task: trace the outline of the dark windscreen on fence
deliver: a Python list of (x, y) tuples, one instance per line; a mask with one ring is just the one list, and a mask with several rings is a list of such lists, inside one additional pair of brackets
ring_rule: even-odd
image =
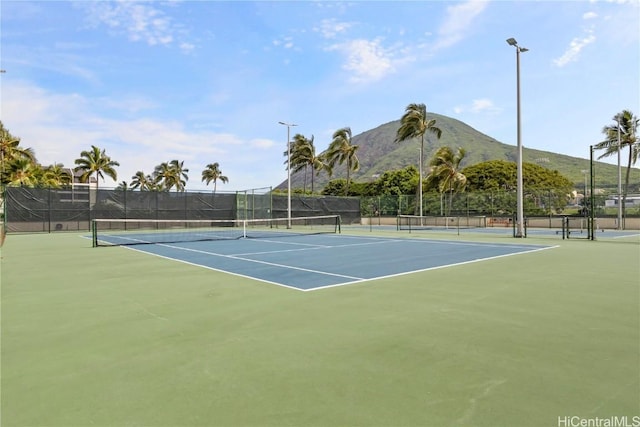
[[(186, 191), (182, 192), (121, 190), (117, 189), (95, 189), (83, 184), (63, 189), (45, 188), (9, 187), (5, 189), (5, 220), (7, 232), (89, 231), (92, 219), (214, 220), (286, 218), (288, 214), (287, 195), (275, 195), (263, 189), (243, 191), (231, 193)], [(343, 223), (360, 222), (360, 199), (328, 196), (306, 196), (292, 195), (291, 216), (304, 217), (324, 215), (341, 215)]]

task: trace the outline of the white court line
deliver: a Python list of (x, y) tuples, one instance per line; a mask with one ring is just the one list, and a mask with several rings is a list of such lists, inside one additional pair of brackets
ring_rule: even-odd
[[(452, 241), (433, 239), (413, 238), (409, 237), (407, 238), (397, 239), (386, 237), (353, 236), (338, 235), (328, 235), (329, 237), (342, 239), (346, 238), (371, 240), (380, 241), (380, 243), (391, 242), (403, 242), (418, 243), (439, 244), (459, 246), (470, 246), (493, 247), (504, 247), (530, 249), (533, 247), (540, 247), (543, 245), (531, 245), (523, 244), (501, 243), (476, 242), (462, 241)], [(350, 245), (335, 245), (333, 247), (352, 246)], [(360, 244), (353, 244), (353, 246), (357, 246)]]
[(614, 236), (613, 235), (612, 239), (619, 239), (624, 238), (635, 237), (633, 238), (640, 236), (640, 234), (629, 234), (631, 235)]
[(175, 258), (154, 253), (146, 251), (132, 247), (124, 246), (120, 246), (125, 249), (134, 251), (172, 261), (181, 263), (192, 266), (232, 275), (252, 280), (254, 280), (274, 285), (298, 291), (303, 291), (300, 288), (293, 286), (267, 280), (239, 273), (229, 271), (204, 265)]
[(294, 242), (268, 239), (264, 239), (260, 238), (261, 239), (246, 239), (247, 241), (254, 242), (269, 242), (273, 243), (286, 245), (303, 246), (307, 246), (323, 248), (328, 248), (332, 246), (321, 245), (306, 243)]
[(427, 268), (398, 273), (366, 279), (362, 279), (330, 285), (322, 286), (306, 289), (299, 289), (304, 292), (308, 292), (325, 289), (326, 288), (332, 288), (371, 281), (402, 276), (415, 273), (428, 271), (446, 268), (468, 264), (506, 257), (524, 254), (531, 252), (535, 252), (559, 247), (558, 245), (546, 247), (536, 248), (530, 251), (513, 253), (494, 256), (492, 257), (482, 258), (450, 264), (446, 264)]
[[(257, 252), (241, 253), (231, 255), (235, 256), (259, 255), (275, 253), (297, 252), (309, 250), (326, 249), (351, 247), (367, 245), (382, 244), (393, 242), (401, 242), (401, 240), (393, 240), (387, 239), (386, 241), (382, 241), (362, 243), (358, 243), (339, 245), (316, 245), (315, 247), (292, 249), (274, 250)], [(278, 241), (270, 241), (273, 243), (281, 243)], [(312, 245), (306, 244), (309, 246), (314, 246)]]
[(174, 249), (211, 255), (220, 257), (233, 259), (272, 266), (288, 269), (309, 272), (322, 275), (340, 277), (357, 280), (363, 280), (364, 278), (321, 271), (274, 263), (265, 261), (255, 260), (248, 258), (244, 258), (240, 256), (222, 254), (194, 249), (188, 248), (182, 248), (182, 247), (165, 244), (158, 244), (158, 246), (168, 247)]

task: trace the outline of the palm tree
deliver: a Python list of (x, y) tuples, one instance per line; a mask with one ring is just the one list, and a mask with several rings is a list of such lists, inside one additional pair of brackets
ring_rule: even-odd
[(72, 176), (69, 169), (65, 168), (63, 164), (59, 163), (55, 163), (45, 168), (44, 167), (43, 179), (42, 183), (46, 186), (57, 188), (61, 187), (61, 186), (70, 184), (72, 181)]
[(311, 150), (310, 140), (301, 134), (295, 134), (292, 141), (289, 145), (289, 152), (286, 151), (283, 153), (286, 159), (284, 162), (285, 166), (290, 161), (290, 168), (293, 173), (297, 173), (304, 168), (304, 191), (306, 194), (306, 184), (308, 160)]
[(329, 166), (329, 170), (332, 170), (336, 163), (342, 164), (346, 162), (347, 168), (345, 193), (345, 197), (349, 194), (350, 172), (359, 170), (359, 161), (356, 153), (359, 146), (351, 144), (352, 135), (350, 127), (347, 127), (337, 130), (333, 135), (333, 140), (323, 157)]
[(4, 175), (7, 170), (8, 163), (19, 158), (25, 158), (33, 162), (36, 161), (33, 149), (29, 148), (23, 148), (19, 146), (21, 139), (14, 136), (5, 128), (0, 120), (0, 162), (1, 166), (0, 175), (0, 183), (6, 183), (8, 181)]
[(75, 172), (81, 171), (80, 181), (84, 183), (89, 181), (91, 175), (96, 174), (96, 190), (98, 186), (99, 178), (105, 179), (103, 173), (110, 177), (115, 181), (117, 178), (117, 173), (114, 167), (121, 165), (116, 161), (114, 161), (106, 154), (104, 149), (102, 150), (97, 147), (92, 145), (92, 149), (89, 151), (81, 151), (81, 157), (75, 160), (76, 167), (74, 169)]
[[(309, 140), (304, 135), (296, 134), (293, 139), (293, 143), (291, 146), (291, 154), (290, 152), (291, 165), (293, 172), (298, 172), (304, 168), (304, 190), (306, 194), (306, 185), (307, 171), (310, 166), (311, 170), (311, 193), (314, 193), (314, 176), (324, 170), (329, 170), (329, 167), (325, 160), (324, 156), (316, 154), (316, 149), (314, 143), (314, 138), (313, 134)], [(284, 155), (287, 156), (287, 152), (285, 151)], [(284, 160), (286, 165), (288, 160)]]
[(169, 162), (163, 162), (156, 166), (153, 173), (153, 182), (155, 187), (159, 189), (170, 191), (174, 184), (175, 178), (173, 172), (170, 167)]
[(130, 188), (128, 183), (126, 183), (128, 182), (124, 180), (120, 182), (116, 188), (116, 190), (123, 191), (128, 191)]
[(13, 186), (27, 186), (32, 187), (38, 185), (39, 182), (42, 175), (42, 169), (35, 163), (31, 160), (25, 157), (15, 159), (8, 164), (8, 170), (6, 170), (8, 185)]
[(602, 130), (606, 137), (605, 140), (595, 145), (594, 148), (599, 150), (604, 149), (604, 153), (597, 158), (600, 159), (614, 155), (617, 155), (618, 151), (628, 147), (629, 151), (621, 206), (624, 212), (628, 190), (631, 168), (637, 162), (640, 151), (640, 143), (637, 131), (640, 120), (630, 110), (624, 110), (613, 117), (617, 124), (605, 126)]
[(223, 183), (227, 183), (229, 180), (227, 176), (222, 175), (222, 172), (219, 167), (219, 163), (215, 162), (207, 165), (205, 170), (202, 171), (202, 182), (203, 180), (207, 186), (213, 181), (214, 185), (213, 193), (216, 194), (217, 184), (218, 179)]
[(412, 103), (406, 107), (404, 115), (401, 118), (401, 123), (396, 136), (395, 142), (400, 142), (418, 137), (421, 138), (420, 150), (419, 169), (420, 169), (418, 194), (419, 198), (419, 209), (418, 214), (422, 217), (423, 201), (422, 203), (423, 194), (422, 181), (423, 183), (424, 143), (424, 137), (427, 132), (434, 133), (439, 140), (443, 131), (436, 126), (436, 119), (427, 119), (427, 113), (425, 104), (416, 104)]
[(132, 175), (132, 180), (130, 184), (130, 188), (134, 189), (138, 189), (138, 188), (142, 191), (154, 190), (155, 188), (153, 177), (149, 175), (145, 175), (145, 173), (139, 170), (133, 177)]
[(186, 182), (188, 179), (188, 175), (189, 169), (184, 168), (184, 161), (172, 160), (170, 163), (171, 167), (174, 172), (176, 179), (175, 186), (176, 184), (176, 191), (185, 191)]
[(164, 162), (157, 166), (156, 167), (153, 175), (154, 177), (154, 182), (158, 187), (160, 189), (165, 189), (168, 191), (175, 186), (177, 191), (184, 191), (185, 186), (188, 179), (187, 173), (189, 170), (183, 167), (183, 161), (173, 160), (169, 162)]
[(430, 172), (427, 176), (427, 182), (433, 184), (437, 185), (439, 191), (442, 193), (449, 190), (449, 202), (446, 216), (449, 216), (451, 212), (453, 196), (453, 193), (464, 189), (466, 185), (467, 179), (465, 175), (460, 172), (460, 164), (467, 152), (462, 148), (458, 148), (455, 152), (449, 147), (440, 147), (436, 152), (429, 164), (432, 168)]

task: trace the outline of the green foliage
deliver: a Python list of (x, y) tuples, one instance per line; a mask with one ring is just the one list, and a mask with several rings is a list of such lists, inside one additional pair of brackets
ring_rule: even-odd
[(375, 182), (371, 184), (372, 195), (391, 195), (414, 194), (418, 184), (419, 174), (418, 169), (414, 166), (408, 166), (403, 169), (387, 171), (380, 176)]
[(169, 162), (164, 162), (156, 166), (153, 175), (154, 182), (156, 190), (165, 191), (170, 191), (174, 186), (177, 191), (184, 191), (188, 177), (189, 169), (184, 168), (184, 162), (175, 159)]
[[(517, 168), (515, 163), (501, 160), (493, 160), (466, 167), (461, 171), (467, 178), (467, 191), (482, 190), (515, 190), (517, 183)], [(570, 193), (575, 185), (571, 181), (556, 170), (551, 170), (535, 164), (529, 163), (523, 163), (523, 182), (525, 190), (544, 189), (553, 189)]]

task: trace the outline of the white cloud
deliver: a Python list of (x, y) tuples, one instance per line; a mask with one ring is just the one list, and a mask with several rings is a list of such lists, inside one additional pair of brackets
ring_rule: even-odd
[(471, 108), (471, 111), (475, 113), (486, 112), (495, 112), (498, 110), (490, 99), (478, 99), (473, 101)]
[(294, 48), (294, 44), (293, 37), (289, 36), (285, 36), (280, 39), (276, 39), (272, 41), (272, 44), (277, 47), (282, 47), (285, 49), (292, 49)]
[(266, 149), (270, 148), (275, 145), (275, 141), (268, 139), (262, 139), (259, 138), (249, 141), (249, 144), (253, 147), (259, 148), (262, 149)]
[(474, 19), (484, 11), (488, 3), (487, 1), (471, 0), (466, 2), (447, 7), (447, 16), (438, 31), (438, 39), (434, 48), (445, 48), (453, 45), (463, 39), (469, 30)]
[(583, 15), (583, 19), (587, 20), (590, 19), (594, 19), (598, 17), (598, 15), (594, 12), (588, 12), (584, 14)]
[[(186, 188), (204, 188), (200, 181), (200, 172), (206, 164), (215, 161), (220, 162), (224, 170), (247, 168), (259, 173), (265, 151), (273, 147), (276, 142), (266, 139), (253, 139), (246, 141), (234, 134), (193, 128), (182, 122), (143, 117), (132, 119), (108, 116), (115, 111), (109, 109), (107, 113), (100, 111), (106, 106), (103, 99), (90, 99), (73, 93), (59, 94), (48, 92), (29, 83), (15, 80), (3, 87), (3, 121), (12, 133), (21, 139), (21, 145), (33, 148), (39, 162), (44, 165), (60, 163), (72, 168), (81, 151), (89, 149), (92, 144), (103, 148), (112, 159), (119, 162), (117, 182), (128, 181), (139, 169), (150, 174), (157, 164), (174, 159), (184, 161), (192, 181)], [(247, 177), (238, 175), (233, 177), (234, 183), (242, 188), (249, 188), (256, 183), (243, 182)], [(104, 185), (111, 187), (117, 184), (108, 178)], [(140, 98), (141, 107), (152, 104)], [(242, 163), (236, 166), (240, 158)]]
[(454, 107), (453, 109), (456, 114), (462, 114), (460, 113), (470, 112), (476, 114), (496, 114), (501, 112), (502, 110), (494, 105), (493, 101), (489, 99), (485, 98), (471, 100), (472, 101), (470, 105), (462, 105)]
[(324, 38), (330, 39), (335, 38), (338, 34), (346, 32), (353, 24), (346, 22), (339, 22), (333, 18), (331, 19), (326, 19), (322, 20), (319, 26), (314, 28), (314, 31), (321, 33)]
[(395, 71), (392, 59), (391, 49), (385, 49), (381, 44), (380, 39), (372, 40), (356, 39), (344, 43), (336, 44), (331, 46), (326, 50), (337, 50), (346, 55), (346, 61), (342, 68), (352, 73), (350, 80), (354, 83), (364, 83), (376, 81)]
[(559, 67), (563, 67), (571, 62), (576, 61), (579, 57), (581, 51), (588, 45), (595, 42), (596, 38), (592, 30), (587, 30), (587, 35), (581, 38), (577, 37), (572, 40), (567, 50), (559, 57), (553, 60), (554, 64)]
[[(170, 17), (152, 3), (145, 3), (122, 0), (114, 2), (105, 1), (78, 3), (87, 13), (87, 18), (90, 24), (96, 27), (105, 24), (114, 34), (126, 34), (131, 41), (142, 41), (151, 46), (158, 45), (172, 45), (181, 33), (180, 28), (174, 23)], [(191, 44), (181, 41), (178, 46), (185, 52), (190, 52), (195, 47)]]

